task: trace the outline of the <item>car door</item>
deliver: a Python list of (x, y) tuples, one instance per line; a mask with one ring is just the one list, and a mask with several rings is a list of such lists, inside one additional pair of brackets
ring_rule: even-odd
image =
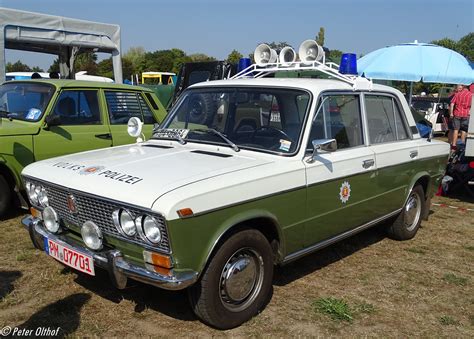
[(311, 141), (318, 139), (336, 139), (338, 144), (336, 152), (318, 152), (313, 162), (307, 163), (309, 156), (305, 158), (307, 181), (307, 221), (305, 231), (307, 246), (320, 242), (372, 220), (374, 216), (371, 205), (373, 199), (376, 167), (374, 152), (365, 145), (362, 111), (360, 94), (350, 93), (336, 93), (334, 94), (324, 94), (321, 98), (315, 117), (312, 122), (311, 132), (308, 142), (308, 152), (312, 151)]
[(374, 188), (377, 192), (378, 199), (374, 200), (373, 207), (378, 215), (382, 216), (401, 208), (408, 193), (410, 181), (413, 177), (417, 169), (413, 164), (418, 158), (418, 147), (416, 142), (413, 142), (411, 134), (400, 104), (397, 98), (389, 94), (370, 94), (368, 93), (364, 95), (364, 102), (367, 119), (369, 144), (369, 148), (375, 153), (377, 168), (377, 174), (376, 185)]
[(59, 121), (57, 125), (45, 127), (41, 128), (38, 134), (33, 137), (34, 141), (34, 151), (36, 160), (40, 160), (62, 155), (112, 146), (112, 142), (109, 128), (101, 112), (98, 97), (98, 89), (68, 89), (61, 91), (49, 116), (55, 116), (59, 117)]
[[(153, 125), (158, 122), (153, 113), (152, 109), (141, 92), (120, 90), (104, 90), (105, 98), (112, 137), (114, 146), (132, 143), (137, 139), (129, 136), (127, 132), (127, 126), (128, 120), (132, 117), (137, 117), (144, 123), (143, 128), (143, 133), (148, 140), (152, 135)], [(158, 110), (158, 106), (153, 102), (156, 106)]]

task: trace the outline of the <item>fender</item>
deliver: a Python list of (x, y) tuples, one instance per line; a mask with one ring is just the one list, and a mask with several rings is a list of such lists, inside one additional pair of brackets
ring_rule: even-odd
[(206, 257), (200, 262), (199, 269), (199, 275), (203, 272), (213, 253), (217, 250), (220, 243), (225, 237), (228, 234), (234, 229), (240, 226), (257, 219), (265, 219), (272, 223), (277, 232), (279, 242), (278, 255), (278, 261), (281, 261), (285, 253), (285, 239), (282, 233), (281, 227), (275, 215), (266, 210), (254, 209), (233, 215), (227, 219), (218, 227), (207, 245)]

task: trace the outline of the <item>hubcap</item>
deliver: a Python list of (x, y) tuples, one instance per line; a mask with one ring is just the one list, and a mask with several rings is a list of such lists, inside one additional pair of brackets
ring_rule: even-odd
[(263, 260), (261, 256), (252, 249), (241, 249), (234, 253), (223, 268), (220, 279), (220, 295), (223, 305), (229, 310), (236, 312), (240, 311), (246, 308), (255, 300), (259, 293), (263, 282)]
[(407, 202), (405, 207), (404, 220), (405, 225), (408, 231), (412, 231), (416, 226), (418, 223), (421, 213), (421, 199), (419, 195), (415, 193), (412, 193), (409, 198)]

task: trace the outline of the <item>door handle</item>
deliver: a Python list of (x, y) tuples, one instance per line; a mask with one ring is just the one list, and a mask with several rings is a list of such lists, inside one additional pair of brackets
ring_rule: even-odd
[(369, 160), (364, 160), (362, 166), (363, 168), (367, 169), (371, 167), (375, 164), (375, 161), (372, 159), (367, 159)]
[(110, 133), (106, 133), (104, 134), (96, 134), (95, 137), (98, 138), (103, 139), (110, 140), (112, 139), (112, 135)]
[(410, 151), (410, 154), (409, 154), (412, 159), (418, 156), (418, 151)]

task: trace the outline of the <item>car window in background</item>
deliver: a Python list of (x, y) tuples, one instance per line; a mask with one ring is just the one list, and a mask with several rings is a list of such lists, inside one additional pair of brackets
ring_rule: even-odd
[(136, 92), (105, 91), (105, 93), (110, 121), (111, 125), (120, 124), (127, 124), (128, 120), (132, 117), (138, 117), (142, 121), (144, 121), (139, 100)]
[(11, 118), (34, 122), (40, 120), (52, 96), (55, 91), (53, 86), (47, 84), (27, 83), (15, 82), (17, 83), (7, 83), (0, 86), (0, 110), (8, 114)]
[(97, 90), (66, 90), (61, 93), (56, 103), (56, 105), (53, 111), (55, 115), (60, 116), (61, 121), (61, 125), (77, 125), (100, 124), (101, 122), (100, 111), (98, 103)]

